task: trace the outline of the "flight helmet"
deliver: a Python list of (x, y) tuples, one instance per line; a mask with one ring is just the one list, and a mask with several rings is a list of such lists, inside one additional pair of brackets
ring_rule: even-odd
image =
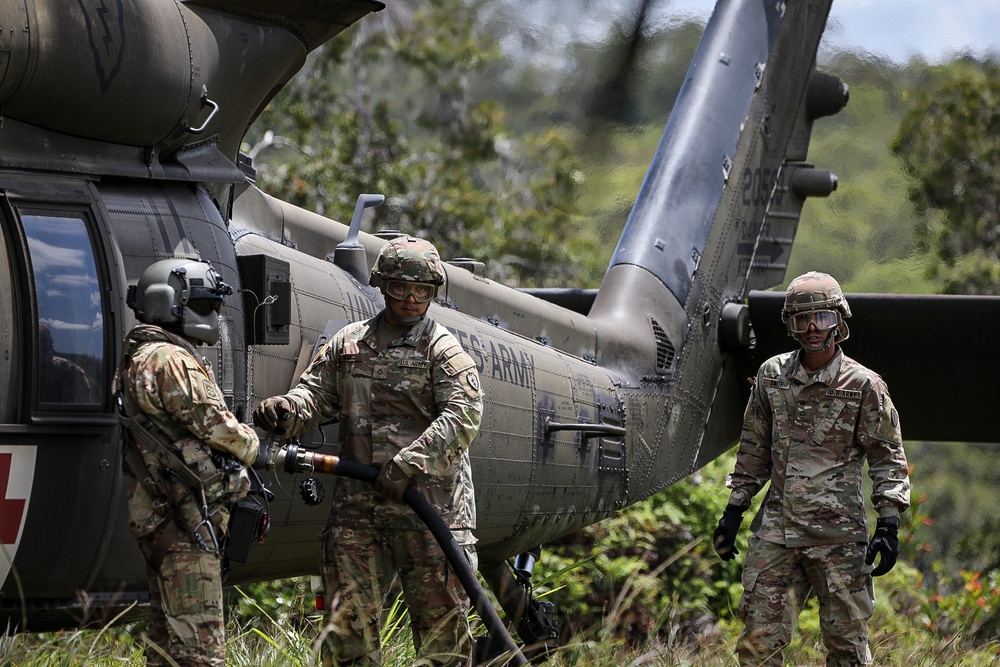
[[(850, 308), (839, 283), (830, 275), (813, 271), (799, 276), (792, 280), (786, 289), (784, 305), (781, 316), (789, 336), (795, 339), (808, 351), (817, 352), (827, 349), (836, 342), (841, 342), (848, 339), (850, 332), (845, 320), (851, 316)], [(814, 349), (803, 342), (802, 335), (808, 331), (810, 324), (821, 332), (830, 331), (823, 344)]]
[(208, 261), (196, 259), (169, 259), (156, 262), (148, 267), (142, 274), (136, 286), (130, 287), (128, 304), (140, 322), (157, 325), (182, 336), (211, 345), (217, 344), (219, 337), (219, 317), (225, 296), (233, 293), (232, 287), (222, 281), (222, 277)]
[[(391, 240), (383, 247), (374, 263), (370, 277), (370, 284), (380, 289), (383, 295), (399, 298), (400, 293), (403, 298), (412, 293), (418, 302), (431, 301), (437, 294), (438, 288), (444, 283), (445, 277), (444, 269), (439, 254), (434, 245), (425, 240), (404, 235)], [(430, 289), (417, 296), (406, 283), (418, 283), (430, 285)]]

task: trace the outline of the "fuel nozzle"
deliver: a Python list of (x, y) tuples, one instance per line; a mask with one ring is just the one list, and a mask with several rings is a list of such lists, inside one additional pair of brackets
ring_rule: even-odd
[(324, 455), (306, 451), (300, 451), (298, 442), (294, 440), (273, 451), (268, 463), (268, 470), (274, 470), (280, 467), (288, 474), (309, 473), (309, 477), (300, 484), (300, 492), (304, 503), (311, 506), (319, 505), (324, 497), (325, 493), (322, 483), (313, 476), (315, 472), (334, 474), (339, 461), (337, 457)]
[(336, 474), (336, 469), (339, 463), (339, 457), (320, 454), (309, 451), (302, 451), (296, 441), (291, 441), (282, 447), (273, 456), (273, 468), (283, 467), (284, 471), (290, 474), (302, 472), (317, 472), (327, 474)]
[(280, 447), (272, 447), (269, 451), (268, 470), (282, 469), (291, 474), (298, 472), (309, 470), (308, 465), (299, 470), (296, 466), (298, 459), (298, 445), (292, 441)]

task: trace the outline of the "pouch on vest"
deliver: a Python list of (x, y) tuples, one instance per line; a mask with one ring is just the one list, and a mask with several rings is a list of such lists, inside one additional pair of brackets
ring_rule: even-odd
[(233, 503), (230, 507), (230, 518), (225, 553), (228, 560), (244, 563), (248, 562), (255, 545), (263, 541), (269, 526), (269, 521), (266, 507), (256, 496), (248, 495)]
[(264, 484), (255, 470), (244, 468), (248, 479), (249, 491), (242, 497), (230, 505), (230, 518), (225, 552), (224, 571), (226, 573), (228, 561), (245, 563), (249, 561), (253, 548), (256, 544), (264, 542), (270, 526), (268, 511), (268, 503), (274, 499), (274, 494)]
[(177, 518), (188, 536), (203, 550), (210, 553), (220, 554), (220, 548), (225, 536), (229, 518), (228, 508), (218, 503), (207, 503), (204, 495), (198, 488), (194, 488), (169, 469), (165, 473), (169, 479), (170, 492)]
[(197, 476), (202, 482), (206, 500), (209, 504), (218, 502), (227, 504), (236, 501), (245, 496), (250, 487), (250, 481), (245, 467), (233, 456), (214, 451), (197, 438), (190, 436), (173, 443), (184, 462)]

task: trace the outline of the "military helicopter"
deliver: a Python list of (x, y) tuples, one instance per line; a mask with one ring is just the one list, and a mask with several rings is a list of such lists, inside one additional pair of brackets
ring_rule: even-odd
[[(361, 197), (352, 224), (342, 224), (272, 197), (254, 186), (252, 163), (238, 148), (249, 125), (316, 48), (384, 5), (376, 0), (76, 0), (4, 0), (0, 6), (0, 347), (0, 608), (10, 630), (29, 631), (79, 625), (146, 599), (144, 562), (127, 529), (119, 429), (109, 388), (124, 336), (135, 322), (125, 294), (149, 263), (171, 257), (208, 259), (236, 291), (223, 307), (220, 343), (205, 350), (231, 408), (244, 422), (260, 399), (287, 391), (321, 344), (347, 322), (371, 316), (384, 306), (366, 274), (385, 238), (360, 231), (361, 213), (379, 197)], [(778, 315), (782, 295), (760, 291), (782, 283), (804, 199), (833, 193), (837, 177), (806, 162), (812, 121), (840, 110), (849, 99), (842, 80), (815, 70), (815, 57), (831, 0), (772, 3), (755, 0), (720, 0), (706, 29), (600, 289), (516, 290), (486, 279), (476, 261), (454, 261), (431, 315), (455, 333), (477, 363), (485, 395), (483, 427), (471, 451), (477, 491), (481, 574), (498, 596), (529, 616), (546, 616), (521, 586), (540, 545), (617, 513), (689, 475), (736, 443), (748, 389), (745, 379), (764, 357), (789, 345)], [(995, 441), (997, 431), (984, 419), (989, 392), (940, 391), (941, 387), (994, 386), (997, 368), (995, 348), (975, 345), (1000, 323), (995, 298), (853, 295), (851, 355), (880, 369), (891, 387), (909, 439)], [(271, 532), (228, 575), (228, 584), (309, 574), (318, 571), (318, 540), (328, 508), (303, 504), (297, 490), (311, 474), (276, 467), (259, 473), (274, 495), (267, 507)], [(296, 446), (320, 453), (335, 453), (336, 424), (309, 433)], [(963, 345), (948, 344), (961, 329)]]

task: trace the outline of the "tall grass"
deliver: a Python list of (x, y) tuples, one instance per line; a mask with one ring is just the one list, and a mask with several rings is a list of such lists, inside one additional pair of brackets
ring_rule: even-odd
[[(714, 466), (731, 467), (726, 461), (707, 465), (704, 479), (677, 484), (650, 501), (550, 546), (535, 573), (535, 595), (554, 603), (563, 628), (570, 630), (546, 664), (555, 667), (636, 667), (650, 665), (697, 667), (735, 667), (735, 644), (741, 625), (735, 618), (735, 605), (740, 593), (739, 562), (721, 563), (703, 536), (711, 534), (726, 497), (712, 481), (725, 478)], [(876, 605), (870, 628), (872, 654), (878, 667), (974, 667), (1000, 665), (1000, 572), (951, 571), (938, 561), (926, 576), (910, 564), (925, 551), (918, 533), (926, 518), (919, 498), (907, 514), (900, 533), (903, 557), (891, 572), (876, 580)], [(227, 665), (238, 667), (311, 667), (316, 664), (323, 628), (305, 577), (227, 589)], [(149, 649), (143, 640), (144, 622), (121, 622), (96, 629), (0, 637), (0, 667), (54, 667), (122, 665), (142, 666)], [(409, 620), (401, 600), (396, 596), (387, 611), (382, 636), (384, 666), (402, 667), (414, 661)], [(814, 600), (802, 612), (785, 664), (807, 667), (824, 665), (826, 657)], [(482, 625), (473, 617), (474, 632), (483, 633)], [(740, 550), (745, 553), (745, 535), (741, 535)]]
[[(1000, 640), (982, 635), (995, 604), (1000, 598), (1000, 588), (967, 574), (967, 586), (953, 596), (924, 596), (919, 593), (919, 573), (902, 563), (899, 572), (891, 573), (871, 623), (873, 656), (880, 667), (977, 667), (1000, 664)], [(308, 611), (302, 580), (283, 582), (290, 595), (281, 599), (282, 609), (275, 598), (256, 599), (239, 589), (229, 596), (230, 616), (227, 623), (227, 664), (236, 667), (311, 667), (318, 664), (317, 653), (323, 627), (319, 615)], [(553, 667), (589, 666), (600, 667), (675, 666), (692, 667), (735, 667), (735, 643), (741, 624), (732, 620), (721, 619), (697, 636), (683, 636), (667, 617), (660, 632), (643, 643), (632, 643), (615, 635), (608, 624), (573, 638), (553, 653), (547, 664)], [(144, 665), (148, 649), (143, 640), (144, 622), (134, 622), (95, 629), (0, 637), (0, 665), (14, 667), (54, 667)], [(388, 610), (383, 633), (384, 666), (397, 667), (412, 664), (414, 657), (408, 617), (398, 596)], [(785, 664), (809, 667), (826, 664), (815, 602), (804, 610)], [(624, 599), (614, 606), (618, 610), (627, 603)], [(630, 588), (624, 585), (622, 593), (627, 598)], [(473, 618), (476, 633), (483, 630)]]

